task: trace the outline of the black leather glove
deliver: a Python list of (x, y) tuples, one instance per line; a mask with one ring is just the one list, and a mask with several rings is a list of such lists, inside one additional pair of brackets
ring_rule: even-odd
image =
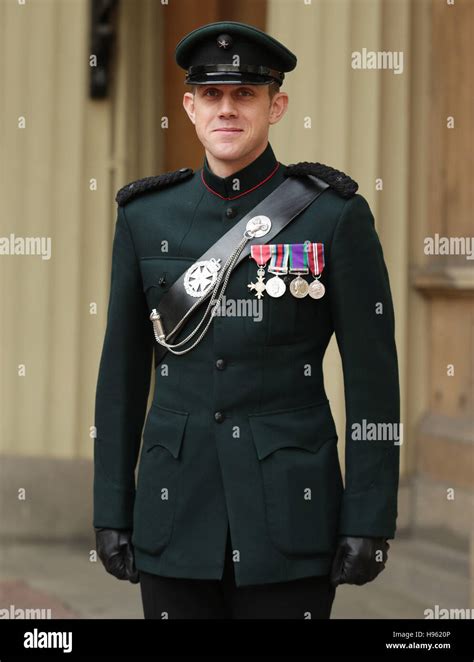
[[(390, 546), (386, 538), (375, 538), (342, 536), (339, 540), (331, 571), (331, 582), (333, 586), (345, 583), (350, 584), (362, 585), (373, 580), (384, 569), (388, 554), (387, 553)], [(379, 551), (382, 551), (382, 560), (377, 560), (380, 556)]]
[(117, 578), (123, 580), (127, 580), (135, 584), (139, 582), (139, 575), (134, 562), (134, 552), (132, 542), (131, 544), (132, 531), (103, 528), (95, 528), (96, 536), (96, 548), (98, 555), (106, 570)]

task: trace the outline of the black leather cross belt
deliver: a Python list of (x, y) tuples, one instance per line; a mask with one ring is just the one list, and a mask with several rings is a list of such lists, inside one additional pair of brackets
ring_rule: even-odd
[[(223, 265), (243, 239), (248, 221), (257, 216), (267, 216), (271, 221), (271, 229), (263, 236), (250, 239), (235, 262), (235, 266), (250, 254), (251, 245), (266, 243), (280, 232), (298, 215), (329, 187), (327, 183), (312, 175), (301, 177), (289, 177), (230, 229), (196, 261), (220, 260)], [(166, 331), (174, 330), (166, 336), (166, 342), (170, 343), (182, 327), (175, 328), (192, 307), (199, 308), (211, 295), (213, 287), (198, 299), (187, 293), (184, 286), (185, 271), (163, 296), (158, 307), (158, 312)], [(155, 346), (155, 369), (164, 357), (168, 349), (156, 341)]]

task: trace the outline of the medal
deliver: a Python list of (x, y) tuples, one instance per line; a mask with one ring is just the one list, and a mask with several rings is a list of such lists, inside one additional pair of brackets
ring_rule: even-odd
[(290, 266), (289, 273), (294, 273), (298, 274), (297, 277), (290, 282), (290, 293), (297, 298), (303, 298), (309, 293), (309, 283), (300, 275), (308, 273), (308, 257), (307, 244), (299, 244), (290, 244)]
[(291, 294), (297, 298), (304, 298), (308, 294), (309, 290), (309, 286), (308, 282), (299, 275), (294, 279), (290, 283), (290, 290)]
[(286, 286), (283, 280), (277, 275), (269, 279), (266, 284), (266, 290), (270, 296), (276, 298), (282, 296), (286, 290)]
[(320, 281), (321, 275), (324, 268), (325, 261), (324, 260), (324, 244), (319, 242), (317, 243), (312, 243), (309, 255), (309, 264), (312, 274), (315, 279), (309, 286), (309, 295), (315, 299), (319, 299), (323, 297), (325, 293), (325, 287)]
[(324, 296), (325, 292), (325, 288), (323, 284), (317, 279), (307, 286), (309, 287), (309, 294), (312, 298), (317, 299), (321, 298)]
[(248, 286), (251, 290), (254, 290), (258, 299), (261, 299), (266, 288), (264, 281), (265, 271), (264, 267), (271, 255), (270, 246), (266, 244), (260, 245), (251, 245), (251, 255), (250, 257), (254, 259), (258, 266), (257, 275), (257, 283), (249, 283)]
[(286, 283), (280, 278), (279, 273), (286, 274), (288, 270), (287, 266), (289, 254), (288, 244), (276, 244), (269, 246), (271, 251), (271, 261), (267, 271), (274, 274), (276, 274), (266, 282), (266, 292), (272, 297), (280, 297), (286, 292)]

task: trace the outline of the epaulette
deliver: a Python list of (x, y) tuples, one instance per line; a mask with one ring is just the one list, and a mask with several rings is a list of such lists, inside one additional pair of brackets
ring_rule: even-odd
[(355, 194), (359, 187), (357, 182), (356, 182), (343, 172), (323, 164), (315, 162), (299, 162), (299, 163), (288, 165), (283, 172), (284, 176), (296, 176), (313, 175), (324, 181), (344, 198), (350, 198)]
[(139, 179), (128, 184), (121, 188), (117, 193), (115, 199), (119, 206), (125, 205), (126, 203), (144, 193), (159, 189), (171, 185), (189, 178), (195, 172), (190, 168), (182, 168), (178, 170), (169, 172), (156, 176), (152, 176)]

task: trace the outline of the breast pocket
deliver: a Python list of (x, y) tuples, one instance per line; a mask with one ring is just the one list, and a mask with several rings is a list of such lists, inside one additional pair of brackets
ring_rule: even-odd
[[(286, 285), (286, 290), (281, 297), (272, 297), (264, 290), (262, 301), (262, 322), (256, 323), (250, 320), (247, 326), (248, 332), (252, 340), (259, 340), (270, 346), (284, 344), (290, 344), (310, 338), (315, 332), (319, 311), (319, 301), (307, 296), (300, 299), (293, 296), (289, 290), (290, 282), (297, 276), (293, 274), (281, 277)], [(248, 271), (248, 283), (257, 283), (257, 266), (254, 260), (249, 260)], [(264, 283), (274, 276), (265, 269)], [(253, 291), (249, 290), (251, 297), (257, 297)], [(308, 283), (310, 279), (306, 276)]]
[(189, 412), (172, 410), (153, 404), (149, 411), (144, 429), (142, 450), (140, 460), (135, 501), (132, 543), (138, 548), (153, 554), (161, 552), (168, 544), (171, 537), (178, 496), (182, 463), (180, 459), (180, 452)]
[(195, 262), (194, 258), (189, 257), (157, 256), (141, 258), (140, 262), (140, 266), (143, 284), (143, 288), (150, 310), (157, 307), (162, 297), (170, 288), (177, 279)]
[(266, 520), (270, 537), (277, 549), (286, 555), (332, 554), (336, 540), (343, 485), (337, 449), (337, 433), (328, 402), (318, 404), (287, 410), (249, 415), (249, 423), (261, 470), (265, 503)]

